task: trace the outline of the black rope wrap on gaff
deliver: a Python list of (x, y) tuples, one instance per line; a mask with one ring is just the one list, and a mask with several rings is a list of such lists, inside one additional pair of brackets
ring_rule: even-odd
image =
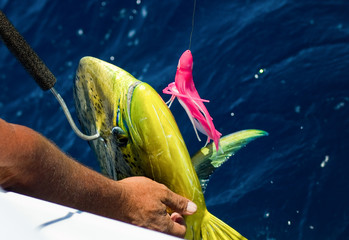
[(25, 68), (29, 72), (40, 87), (42, 89), (46, 91), (52, 88), (56, 82), (56, 78), (26, 41), (21, 35), (7, 18), (4, 13), (0, 9), (0, 34), (1, 38), (8, 48), (16, 57)]

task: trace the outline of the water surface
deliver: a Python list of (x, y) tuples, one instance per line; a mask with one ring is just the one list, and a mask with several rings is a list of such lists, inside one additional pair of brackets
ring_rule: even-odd
[[(271, 134), (250, 144), (219, 169), (210, 181), (206, 194), (207, 205), (210, 211), (250, 239), (349, 239), (349, 140), (349, 70), (349, 1), (293, 1), (289, 0), (233, 1), (218, 1), (198, 0), (191, 48), (194, 58), (194, 81), (201, 96), (212, 101), (206, 106), (213, 117), (217, 129), (225, 135), (242, 129), (255, 128), (266, 130)], [(193, 1), (176, 0), (158, 1), (153, 0), (115, 1), (60, 1), (56, 0), (12, 1), (0, 0), (0, 7), (50, 68), (57, 78), (56, 88), (65, 99), (75, 118), (75, 113), (72, 89), (74, 76), (80, 57), (93, 56), (120, 66), (141, 80), (150, 84), (159, 92), (174, 79), (178, 59), (184, 50), (188, 49)], [(41, 91), (1, 42), (0, 47), (0, 117), (10, 122), (26, 125), (40, 132), (77, 160), (97, 170), (98, 166), (88, 144), (75, 136), (53, 96)], [(204, 144), (197, 141), (193, 130), (183, 109), (177, 102), (171, 108), (191, 153), (195, 153)], [(160, 94), (166, 101), (169, 96)]]

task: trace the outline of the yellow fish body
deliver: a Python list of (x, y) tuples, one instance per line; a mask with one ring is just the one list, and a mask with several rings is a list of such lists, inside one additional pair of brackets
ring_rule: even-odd
[[(185, 216), (187, 227), (186, 239), (246, 239), (236, 231), (208, 212), (206, 207), (202, 188), (206, 183), (209, 176), (215, 169), (202, 167), (208, 164), (212, 166), (216, 164), (218, 158), (212, 143), (195, 155), (195, 168), (189, 155), (187, 148), (172, 114), (161, 98), (153, 88), (147, 84), (137, 80), (130, 74), (118, 67), (95, 58), (85, 57), (80, 62), (76, 76), (74, 92), (77, 112), (79, 120), (86, 133), (100, 132), (101, 138), (90, 142), (100, 163), (103, 173), (116, 180), (131, 176), (145, 176), (165, 185), (173, 191), (193, 201), (199, 208), (193, 216)], [(224, 162), (239, 148), (255, 138), (267, 134), (258, 130), (248, 130), (222, 138), (224, 153), (217, 162)], [(204, 176), (199, 180), (196, 170)]]

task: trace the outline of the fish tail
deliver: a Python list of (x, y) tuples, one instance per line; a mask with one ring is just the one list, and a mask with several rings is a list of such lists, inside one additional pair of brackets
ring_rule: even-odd
[(207, 211), (201, 225), (201, 236), (203, 240), (213, 240), (217, 239), (224, 240), (246, 240), (246, 238), (244, 237), (234, 229)]

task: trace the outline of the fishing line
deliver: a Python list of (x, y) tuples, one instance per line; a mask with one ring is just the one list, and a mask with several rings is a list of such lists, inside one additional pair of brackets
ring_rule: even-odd
[(189, 51), (191, 47), (192, 37), (193, 32), (194, 28), (194, 21), (196, 6), (196, 0), (194, 0), (194, 4), (192, 18), (192, 27), (190, 35), (189, 49), (188, 47)]
[(65, 103), (63, 99), (57, 92), (54, 88), (56, 81), (55, 77), (45, 64), (39, 57), (36, 53), (30, 46), (23, 37), (12, 24), (0, 9), (0, 37), (8, 48), (20, 62), (23, 66), (30, 74), (43, 91), (50, 90), (56, 98), (60, 104), (66, 116), (66, 117), (74, 132), (81, 138), (88, 141), (96, 139), (100, 136), (98, 132), (91, 136), (83, 134), (76, 126)]

